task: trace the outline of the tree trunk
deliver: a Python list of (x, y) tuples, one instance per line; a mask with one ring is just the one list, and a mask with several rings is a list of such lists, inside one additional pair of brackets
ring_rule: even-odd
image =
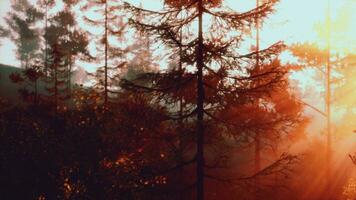
[(38, 78), (36, 78), (35, 83), (33, 84), (35, 84), (34, 99), (34, 104), (37, 108), (38, 102)]
[(71, 54), (69, 58), (68, 69), (68, 84), (67, 82), (68, 86), (67, 84), (68, 90), (68, 94), (70, 98), (72, 95), (72, 87), (71, 89), (72, 83), (71, 84), (72, 80), (72, 72), (71, 74), (72, 70), (72, 59)]
[(330, 82), (331, 76), (331, 42), (330, 35), (331, 37), (331, 32), (330, 5), (330, 0), (328, 0), (327, 5), (327, 56), (326, 77), (326, 96), (325, 103), (326, 107), (327, 125), (327, 142), (326, 147), (327, 145), (326, 154), (326, 175), (327, 183), (326, 187), (328, 199), (332, 199), (331, 194), (331, 181), (332, 183), (331, 176), (331, 171), (332, 149), (332, 140), (331, 119), (331, 80)]
[(58, 107), (58, 76), (57, 71), (58, 63), (55, 62), (54, 65), (54, 96), (55, 112), (55, 118), (57, 117)]
[[(182, 164), (182, 166), (179, 170), (179, 178), (181, 186), (182, 189), (180, 190), (179, 195), (179, 199), (182, 200), (184, 199), (184, 195), (183, 191), (184, 185), (184, 180), (183, 176), (184, 172), (184, 165), (183, 167), (184, 159), (184, 155), (183, 157), (184, 151), (184, 143), (183, 145), (184, 137), (184, 130), (183, 132), (179, 132), (179, 164)], [(184, 95), (180, 94), (179, 99), (179, 119), (180, 117), (178, 124), (179, 122), (179, 130), (183, 130), (183, 118), (182, 120), (183, 114), (183, 96)], [(183, 56), (183, 50), (182, 46), (179, 46), (179, 69), (178, 67), (179, 75), (179, 82), (180, 84), (182, 80), (183, 62), (182, 63)], [(181, 45), (183, 41), (183, 23), (180, 32), (179, 38)]]
[[(45, 39), (45, 58), (44, 63), (45, 69), (44, 69), (46, 77), (48, 74), (48, 70), (49, 72), (48, 67), (48, 42), (46, 38)], [(46, 1), (45, 4), (45, 35), (47, 34), (48, 24), (48, 1)]]
[(198, 5), (199, 27), (198, 38), (197, 61), (197, 128), (197, 134), (196, 138), (197, 148), (197, 153), (196, 157), (197, 161), (197, 186), (196, 184), (197, 190), (197, 200), (204, 200), (204, 142), (204, 94), (203, 71), (203, 64), (204, 66), (203, 57), (203, 32), (202, 28), (203, 18), (203, 4), (202, 0), (199, 0)]
[[(255, 173), (258, 173), (261, 169), (261, 136), (259, 132), (256, 132), (255, 139)], [(257, 14), (256, 19), (256, 69), (260, 70), (260, 53), (259, 55), (260, 47), (260, 42), (259, 17)], [(259, 199), (258, 191), (258, 187), (259, 183), (258, 178), (256, 178), (255, 183), (255, 198), (256, 200)], [(258, 8), (260, 4), (259, 1), (260, 0), (256, 0), (256, 7)], [(259, 84), (259, 82), (257, 79), (257, 84)]]
[(108, 37), (107, 39), (108, 33), (108, 4), (106, 0), (105, 3), (105, 37), (104, 35), (105, 43), (105, 60), (104, 73), (105, 78), (104, 83), (104, 105), (107, 106), (108, 100), (108, 64)]
[[(260, 133), (256, 133), (255, 140), (255, 166), (256, 174), (260, 169)], [(256, 16), (256, 68), (259, 69), (260, 67), (260, 63), (259, 61), (260, 57), (259, 53), (260, 49), (260, 40), (259, 23), (259, 16)], [(256, 0), (256, 6), (258, 9), (259, 5), (260, 5), (259, 0)]]

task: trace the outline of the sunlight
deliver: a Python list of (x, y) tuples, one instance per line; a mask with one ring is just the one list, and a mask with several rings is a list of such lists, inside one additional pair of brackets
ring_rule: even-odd
[(0, 0), (0, 186), (0, 199), (51, 199), (55, 197), (67, 199), (206, 199), (247, 199), (264, 200), (287, 199), (326, 200), (352, 200), (356, 195), (356, 0), (161, 0), (160, 0)]
[[(356, 13), (354, 12), (356, 8), (356, 2), (348, 0), (346, 1), (339, 1), (331, 0), (331, 8), (330, 12), (331, 16), (331, 22), (330, 26), (331, 32), (330, 31), (331, 37), (331, 47), (333, 53), (343, 54), (353, 52), (356, 48), (355, 44), (356, 40)], [(314, 29), (317, 33), (317, 37), (313, 38), (322, 48), (326, 47), (327, 34), (328, 32), (326, 22), (326, 17), (324, 17), (323, 21), (316, 21)]]

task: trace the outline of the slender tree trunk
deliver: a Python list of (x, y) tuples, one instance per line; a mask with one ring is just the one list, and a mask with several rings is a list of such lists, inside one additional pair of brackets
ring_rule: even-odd
[(34, 94), (35, 92), (34, 96), (35, 94), (34, 99), (34, 105), (37, 106), (38, 104), (38, 78), (36, 78), (34, 85), (35, 83), (35, 89)]
[[(184, 131), (182, 132), (179, 132), (179, 164), (183, 164), (184, 161), (184, 155), (183, 157), (184, 150), (184, 146), (183, 141), (184, 143)], [(183, 112), (183, 99), (182, 92), (179, 97), (179, 118), (180, 118), (178, 123), (179, 129), (180, 131), (183, 130), (183, 118), (182, 120)], [(179, 46), (179, 64), (178, 68), (179, 74), (179, 84), (182, 80), (182, 75), (183, 65), (182, 61), (183, 51), (182, 46)], [(182, 185), (182, 189), (184, 186), (184, 181), (183, 177), (184, 169), (183, 165), (182, 166), (179, 170), (180, 184)], [(179, 38), (181, 45), (183, 41), (183, 25), (181, 29), (180, 28), (180, 33)], [(179, 192), (180, 197), (178, 198), (182, 200), (184, 199), (184, 197), (183, 190)]]
[[(256, 174), (259, 170), (260, 172), (260, 156), (261, 152), (260, 141), (260, 133), (256, 133), (255, 140), (255, 170)], [(260, 57), (259, 53), (260, 47), (260, 39), (259, 20), (259, 16), (256, 16), (256, 68), (259, 69), (260, 67), (260, 63), (259, 61)], [(258, 8), (260, 4), (259, 1), (260, 0), (256, 0), (256, 7)]]
[(58, 106), (58, 76), (57, 71), (58, 63), (54, 63), (54, 95), (55, 111), (55, 116), (57, 116)]
[[(255, 139), (255, 173), (258, 173), (261, 169), (261, 134), (258, 132), (256, 132)], [(260, 36), (259, 17), (257, 14), (256, 19), (256, 69), (260, 70), (260, 53), (259, 55), (260, 47)], [(255, 183), (255, 199), (258, 200), (259, 198), (258, 189), (259, 185), (259, 181), (258, 178), (256, 178)], [(258, 8), (260, 5), (260, 0), (256, 0), (256, 7)], [(259, 82), (257, 79), (257, 84), (259, 84)]]
[[(48, 60), (48, 42), (45, 36), (45, 58), (44, 62), (45, 68), (45, 73), (47, 77), (48, 73), (47, 75), (48, 72), (48, 62), (47, 64)], [(48, 24), (48, 0), (46, 0), (45, 5), (45, 35), (47, 34)]]
[(69, 97), (71, 97), (72, 87), (71, 89), (72, 84), (71, 81), (72, 81), (71, 77), (72, 73), (71, 75), (72, 67), (72, 59), (70, 55), (68, 66), (68, 86), (67, 84), (68, 89), (68, 93)]
[[(150, 48), (151, 46), (149, 34), (148, 33), (144, 36), (146, 37), (146, 47), (148, 63), (151, 63), (151, 57), (148, 55), (152, 55), (150, 53)], [(149, 70), (149, 68), (151, 66), (147, 66)]]
[[(67, 85), (66, 87), (67, 91), (66, 91), (69, 98), (70, 98), (71, 94), (71, 80), (72, 62), (72, 51), (70, 51), (66, 54), (65, 59), (65, 64), (67, 68)], [(64, 21), (65, 26), (66, 24), (65, 32), (67, 33), (65, 33), (68, 40), (71, 40), (70, 35), (70, 31), (69, 31), (71, 26), (69, 25), (68, 21), (69, 20), (65, 18)]]
[(327, 54), (326, 85), (326, 105), (327, 127), (327, 140), (326, 161), (326, 168), (327, 184), (327, 188), (329, 199), (333, 199), (331, 197), (331, 169), (332, 149), (332, 143), (331, 122), (331, 110), (330, 106), (331, 102), (330, 103), (331, 95), (331, 85), (330, 81), (331, 75), (331, 37), (330, 39), (331, 33), (330, 4), (330, 0), (328, 0), (327, 4)]
[(108, 37), (108, 4), (106, 0), (105, 2), (105, 37), (104, 35), (105, 43), (105, 60), (104, 73), (105, 78), (104, 83), (104, 105), (107, 106), (108, 100)]
[(204, 142), (204, 99), (204, 95), (203, 70), (204, 63), (203, 58), (203, 29), (202, 31), (203, 23), (203, 4), (202, 0), (198, 0), (198, 9), (199, 27), (198, 38), (197, 61), (197, 128), (197, 134), (196, 138), (197, 148), (197, 157), (196, 155), (197, 163), (197, 186), (196, 184), (197, 190), (197, 200), (204, 200)]

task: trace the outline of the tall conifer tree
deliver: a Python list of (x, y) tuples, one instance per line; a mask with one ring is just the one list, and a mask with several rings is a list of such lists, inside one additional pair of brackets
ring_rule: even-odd
[[(278, 42), (265, 49), (249, 52), (243, 51), (240, 47), (246, 34), (255, 26), (257, 21), (262, 22), (273, 10), (276, 0), (267, 1), (252, 10), (241, 13), (224, 8), (222, 1), (186, 0), (188, 1), (167, 1), (163, 11), (151, 11), (126, 4), (126, 8), (134, 14), (130, 23), (139, 30), (154, 35), (165, 44), (174, 49), (181, 49), (181, 61), (184, 66), (180, 70), (164, 71), (142, 75), (138, 80), (146, 79), (151, 81), (152, 87), (143, 86), (134, 81), (123, 80), (122, 85), (130, 89), (155, 93), (160, 96), (159, 101), (171, 102), (178, 97), (177, 92), (182, 90), (184, 100), (188, 106), (183, 112), (182, 118), (187, 118), (195, 121), (195, 135), (196, 191), (198, 200), (204, 199), (204, 177), (212, 177), (206, 173), (205, 167), (217, 164), (217, 159), (212, 154), (206, 155), (210, 146), (228, 137), (237, 139), (248, 138), (253, 139), (257, 129), (277, 127), (279, 122), (290, 123), (291, 118), (279, 118), (271, 121), (267, 119), (268, 109), (263, 108), (263, 104), (270, 101), (268, 97), (272, 91), (279, 89), (285, 78), (286, 70), (284, 70), (276, 59), (279, 53), (284, 47), (283, 43)], [(186, 40), (182, 41), (179, 34), (184, 26), (195, 30), (195, 34), (186, 35)], [(135, 17), (144, 15), (147, 20), (139, 20)], [(177, 17), (184, 11), (184, 18)], [(259, 61), (260, 65), (256, 65), (256, 57)], [(250, 111), (250, 116), (246, 115)]]
[(14, 42), (17, 47), (17, 58), (20, 60), (22, 68), (29, 68), (31, 64), (34, 64), (35, 59), (40, 56), (40, 35), (39, 28), (35, 26), (37, 22), (43, 18), (43, 14), (37, 8), (32, 5), (26, 0), (22, 0), (18, 1), (12, 1), (12, 10), (6, 18), (6, 22), (9, 28), (7, 32), (9, 33), (10, 39)]
[(99, 51), (99, 55), (97, 57), (97, 61), (100, 63), (104, 62), (104, 66), (100, 66), (96, 73), (100, 82), (96, 85), (99, 89), (103, 89), (104, 105), (108, 104), (110, 96), (111, 96), (116, 92), (114, 88), (112, 83), (119, 78), (118, 71), (125, 65), (125, 61), (122, 59), (125, 52), (124, 48), (117, 44), (112, 44), (115, 43), (112, 39), (116, 39), (116, 43), (119, 43), (123, 38), (123, 34), (125, 29), (125, 25), (122, 14), (120, 12), (122, 8), (121, 1), (117, 0), (104, 0), (100, 1), (90, 1), (85, 4), (81, 9), (83, 11), (92, 11), (97, 13), (103, 18), (96, 19), (92, 19), (87, 16), (83, 16), (86, 22), (93, 26), (100, 26), (103, 30), (103, 34), (97, 35), (100, 42), (98, 43), (97, 50)]
[(45, 41), (49, 48), (45, 50), (48, 58), (47, 62), (49, 74), (46, 81), (52, 85), (48, 89), (48, 90), (55, 106), (58, 110), (59, 103), (70, 98), (71, 90), (71, 78), (72, 66), (74, 63), (74, 58), (80, 54), (90, 56), (87, 49), (88, 41), (86, 34), (77, 28), (75, 17), (73, 12), (71, 12), (71, 7), (76, 1), (65, 1), (65, 8), (49, 19), (50, 25), (46, 29)]

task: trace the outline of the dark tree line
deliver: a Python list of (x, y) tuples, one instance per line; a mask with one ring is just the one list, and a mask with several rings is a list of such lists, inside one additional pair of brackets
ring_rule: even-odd
[[(287, 75), (288, 69), (280, 63), (278, 56), (285, 47), (282, 42), (278, 42), (265, 49), (259, 49), (246, 52), (240, 47), (243, 41), (273, 10), (277, 0), (266, 1), (252, 10), (242, 13), (224, 9), (222, 1), (191, 0), (179, 1), (165, 1), (163, 11), (151, 11), (119, 1), (85, 1), (65, 0), (63, 9), (54, 13), (55, 1), (40, 1), (35, 6), (24, 0), (13, 2), (13, 9), (7, 20), (8, 26), (0, 29), (0, 34), (11, 38), (17, 46), (17, 54), (23, 68), (22, 72), (11, 74), (10, 79), (21, 86), (20, 93), (24, 102), (16, 104), (1, 97), (0, 118), (0, 183), (0, 199), (213, 199), (218, 195), (227, 199), (237, 195), (248, 198), (258, 195), (273, 199), (265, 195), (269, 188), (279, 185), (290, 172), (298, 157), (278, 151), (279, 144), (290, 140), (301, 128), (304, 121), (302, 114), (302, 104), (298, 102), (290, 91)], [(101, 64), (96, 73), (87, 75), (95, 82), (92, 86), (76, 85), (72, 80), (73, 67), (81, 60)], [(104, 18), (92, 19), (85, 14), (83, 20), (90, 25), (102, 28), (103, 32), (99, 36), (82, 30), (78, 24), (78, 17), (74, 11), (75, 6), (80, 6), (82, 12), (96, 11)], [(269, 162), (261, 161), (261, 170), (255, 171), (242, 162), (253, 158), (252, 147), (258, 134), (260, 142), (259, 152), (274, 160)], [(151, 43), (167, 47), (169, 55), (170, 66), (164, 71), (157, 66), (159, 62), (153, 55)], [(93, 56), (88, 48), (90, 41), (95, 41), (99, 55)], [(126, 41), (125, 37), (134, 38), (133, 45)], [(125, 33), (132, 28), (135, 32), (134, 36)], [(269, 148), (277, 153), (273, 156), (268, 153)]]

